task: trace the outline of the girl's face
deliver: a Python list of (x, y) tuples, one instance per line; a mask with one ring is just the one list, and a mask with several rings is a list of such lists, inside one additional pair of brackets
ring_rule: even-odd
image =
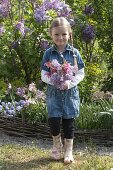
[(60, 26), (56, 27), (53, 27), (51, 31), (51, 36), (53, 40), (53, 41), (56, 45), (59, 50), (62, 51), (63, 51), (70, 37), (69, 31), (68, 27), (64, 26)]

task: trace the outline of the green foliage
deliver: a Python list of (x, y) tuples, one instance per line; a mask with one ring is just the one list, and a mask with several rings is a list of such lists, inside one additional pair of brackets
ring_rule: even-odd
[[(73, 0), (73, 2), (67, 0), (68, 4), (72, 7), (73, 13), (73, 17), (75, 21), (75, 27), (73, 27), (74, 31), (74, 46), (80, 49), (81, 54), (86, 64), (86, 77), (84, 81), (80, 86), (80, 90), (81, 92), (82, 98), (87, 95), (87, 90), (89, 95), (91, 91), (94, 91), (93, 87), (97, 86), (96, 87), (96, 88), (101, 89), (105, 91), (113, 89), (113, 77), (112, 73), (113, 63), (113, 40), (112, 42), (113, 37), (112, 35), (113, 29), (112, 24), (113, 26), (113, 1), (111, 0), (106, 1), (100, 0), (86, 1), (88, 0), (77, 1), (79, 0)], [(94, 26), (95, 32), (95, 39), (89, 43), (85, 43), (82, 39), (82, 31), (88, 23), (89, 24), (93, 26)], [(103, 74), (97, 75), (97, 78), (91, 77), (91, 74), (87, 74), (89, 73), (87, 66), (91, 64), (95, 64), (95, 62), (99, 64), (99, 69), (103, 70)], [(85, 4), (86, 5), (90, 4), (94, 9), (94, 13), (91, 15), (85, 15), (83, 11), (84, 11)], [(98, 68), (97, 66), (97, 71), (95, 72), (98, 72)], [(104, 62), (104, 66), (103, 68), (103, 64)]]
[(94, 20), (96, 21), (96, 36), (98, 40), (99, 48), (101, 49), (102, 47), (103, 51), (103, 60), (105, 60), (108, 65), (108, 77), (105, 79), (102, 90), (107, 91), (112, 90), (113, 86), (113, 75), (111, 74), (113, 71), (113, 38), (112, 31), (113, 33), (113, 26), (112, 28), (113, 22), (113, 1), (111, 0), (106, 1), (100, 0), (93, 0), (93, 5), (94, 7), (96, 12), (95, 13), (93, 19)]
[[(0, 37), (0, 52), (1, 50), (0, 57), (0, 77), (8, 78), (9, 81), (12, 82), (16, 79), (28, 84), (31, 83), (32, 80), (38, 82), (38, 81), (40, 77), (40, 64), (42, 57), (43, 51), (44, 50), (40, 48), (40, 41), (44, 38), (45, 40), (45, 37), (48, 38), (47, 33), (47, 27), (46, 25), (42, 23), (40, 24), (35, 21), (34, 16), (34, 10), (32, 5), (29, 1), (25, 1), (24, 3), (20, 1), (19, 2), (13, 1), (13, 5), (11, 2), (11, 9), (10, 13), (9, 18), (4, 19), (4, 17), (0, 22), (4, 23), (5, 29), (5, 33), (4, 35)], [(21, 33), (14, 28), (18, 21), (22, 21), (20, 20), (24, 18), (26, 27), (30, 29), (29, 30), (23, 38), (21, 34)], [(13, 47), (15, 42), (16, 43), (17, 47), (12, 48), (12, 45)]]
[(86, 102), (88, 103), (81, 103), (80, 111), (80, 115), (76, 120), (76, 124), (78, 129), (112, 129), (113, 127), (113, 111), (112, 107), (113, 103), (113, 100), (109, 101), (110, 100), (97, 100), (99, 101), (94, 101), (90, 103)]
[[(112, 110), (113, 101), (103, 100), (97, 100), (99, 101), (95, 101), (88, 103), (90, 102), (82, 102), (80, 106), (80, 113), (79, 117), (75, 119), (75, 124), (77, 129), (112, 129), (113, 127), (113, 108)], [(25, 117), (28, 122), (33, 124), (37, 124), (39, 122), (43, 123), (47, 123), (48, 119), (47, 108), (46, 109), (46, 104), (42, 102), (38, 102), (40, 103), (34, 104), (29, 105), (24, 112)]]
[(90, 101), (94, 92), (99, 90), (100, 88), (101, 90), (102, 83), (104, 79), (105, 79), (107, 75), (107, 71), (106, 64), (104, 63), (99, 64), (99, 63), (94, 62), (90, 62), (88, 63), (87, 61), (85, 68), (85, 78), (81, 84), (79, 85), (81, 94), (81, 100), (88, 101)]
[(41, 102), (40, 102), (36, 104), (31, 104), (26, 110), (26, 119), (27, 119), (29, 123), (35, 124), (39, 122), (44, 123), (48, 122), (47, 121), (47, 113), (46, 104)]
[(6, 94), (7, 84), (2, 80), (4, 79), (0, 79), (0, 99), (4, 98)]

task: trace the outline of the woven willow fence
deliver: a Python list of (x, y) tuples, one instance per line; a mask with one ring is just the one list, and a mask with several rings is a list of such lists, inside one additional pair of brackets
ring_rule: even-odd
[[(25, 122), (23, 124), (22, 121), (20, 118), (8, 118), (1, 116), (0, 117), (0, 131), (1, 131), (9, 135), (25, 137), (29, 137), (40, 138), (44, 139), (51, 140), (50, 128), (49, 128), (48, 124), (44, 123), (38, 123), (35, 125), (30, 124)], [(113, 130), (109, 129), (98, 129), (96, 130), (75, 130), (74, 135), (75, 135), (75, 139), (80, 142), (84, 142), (91, 141), (96, 144), (99, 145), (113, 146)]]

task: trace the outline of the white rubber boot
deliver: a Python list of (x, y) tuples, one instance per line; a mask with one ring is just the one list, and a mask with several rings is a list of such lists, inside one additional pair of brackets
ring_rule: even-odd
[(73, 150), (73, 139), (65, 139), (64, 144), (64, 150), (65, 148), (64, 157), (64, 162), (65, 164), (74, 163), (74, 160), (72, 152)]
[(53, 147), (51, 155), (53, 159), (58, 160), (62, 158), (62, 147), (63, 147), (61, 138), (61, 134), (60, 134), (56, 136), (52, 136), (53, 140)]

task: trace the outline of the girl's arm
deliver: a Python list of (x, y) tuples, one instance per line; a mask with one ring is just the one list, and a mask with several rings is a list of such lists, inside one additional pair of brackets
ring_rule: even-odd
[(41, 73), (41, 80), (46, 83), (52, 85), (52, 82), (51, 84), (50, 79), (49, 72), (48, 71), (42, 70)]
[(68, 89), (69, 89), (79, 84), (83, 79), (85, 75), (84, 70), (84, 68), (83, 68), (79, 70), (78, 70), (77, 74), (75, 76), (74, 82), (70, 81), (72, 80), (67, 80), (66, 83), (68, 87)]

